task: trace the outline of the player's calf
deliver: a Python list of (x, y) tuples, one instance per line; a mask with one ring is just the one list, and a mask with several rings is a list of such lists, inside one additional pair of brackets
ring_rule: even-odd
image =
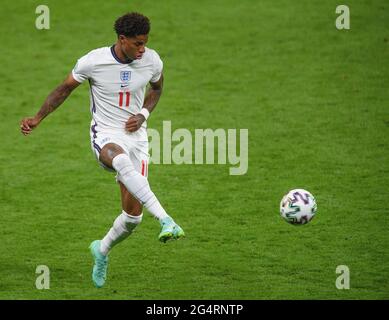
[(103, 255), (107, 255), (112, 248), (119, 243), (128, 237), (133, 231), (142, 221), (143, 214), (137, 216), (133, 216), (128, 214), (124, 211), (115, 219), (112, 227), (102, 240), (101, 239), (100, 250)]
[(118, 179), (126, 188), (141, 204), (147, 208), (150, 213), (160, 221), (168, 216), (168, 215), (158, 200), (153, 192), (151, 191), (149, 183), (146, 177), (142, 176), (135, 168), (127, 154), (118, 154), (112, 161), (112, 167), (117, 171), (118, 175)]

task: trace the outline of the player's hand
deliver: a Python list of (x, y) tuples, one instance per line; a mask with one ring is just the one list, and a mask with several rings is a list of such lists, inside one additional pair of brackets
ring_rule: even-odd
[(127, 121), (125, 127), (126, 130), (130, 132), (134, 132), (138, 130), (141, 126), (145, 120), (145, 117), (141, 114), (137, 114), (135, 115), (130, 117)]
[(27, 135), (31, 133), (33, 129), (37, 127), (39, 125), (40, 121), (40, 120), (34, 117), (28, 117), (23, 119), (22, 119), (20, 123), (21, 133), (25, 135)]

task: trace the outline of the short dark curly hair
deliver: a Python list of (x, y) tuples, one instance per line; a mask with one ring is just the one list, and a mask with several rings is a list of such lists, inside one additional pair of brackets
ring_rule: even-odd
[(114, 25), (114, 29), (119, 37), (119, 35), (123, 35), (127, 37), (134, 37), (138, 35), (147, 35), (150, 30), (150, 23), (149, 19), (145, 16), (139, 13), (135, 12), (131, 12), (124, 15), (120, 17), (116, 20)]

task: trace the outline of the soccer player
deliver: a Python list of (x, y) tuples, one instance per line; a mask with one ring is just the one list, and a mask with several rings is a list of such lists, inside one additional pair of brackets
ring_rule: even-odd
[[(108, 262), (108, 254), (113, 247), (128, 237), (141, 222), (143, 205), (160, 222), (162, 229), (159, 235), (159, 240), (165, 242), (170, 239), (178, 239), (184, 237), (184, 231), (166, 212), (152, 191), (147, 178), (149, 157), (146, 121), (156, 106), (162, 93), (163, 83), (163, 64), (157, 52), (146, 47), (150, 26), (149, 19), (141, 14), (133, 12), (124, 15), (116, 20), (114, 27), (118, 38), (114, 45), (93, 50), (78, 60), (73, 70), (55, 90), (51, 92), (35, 116), (26, 118), (21, 121), (21, 132), (25, 135), (30, 134), (46, 116), (58, 108), (71, 93), (76, 88), (87, 79), (90, 86), (90, 108), (92, 116), (90, 133), (92, 150), (101, 166), (117, 173), (116, 179), (120, 186), (121, 193), (122, 211), (102, 240), (96, 240), (91, 243), (90, 248), (94, 261), (92, 279), (96, 287), (100, 288), (105, 284)], [(149, 82), (150, 87), (146, 94), (146, 87)]]

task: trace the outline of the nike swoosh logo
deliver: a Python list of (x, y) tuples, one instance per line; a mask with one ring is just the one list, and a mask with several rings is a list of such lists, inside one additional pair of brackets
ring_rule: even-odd
[(129, 84), (124, 85), (122, 83), (121, 88), (129, 86), (127, 85)]

